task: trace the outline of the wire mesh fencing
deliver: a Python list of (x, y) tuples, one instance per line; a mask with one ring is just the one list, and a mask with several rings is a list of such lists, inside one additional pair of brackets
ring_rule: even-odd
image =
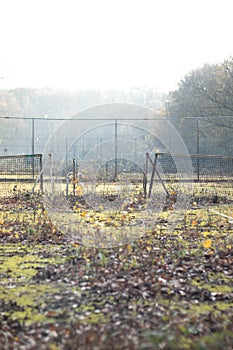
[[(204, 205), (233, 204), (233, 157), (229, 156), (203, 155), (190, 154), (190, 155), (181, 154), (155, 153), (153, 163), (152, 161), (147, 171), (148, 173), (148, 181), (151, 185), (154, 181), (153, 191), (156, 191), (159, 183), (165, 184), (165, 188), (176, 188), (176, 184), (180, 183), (180, 189), (185, 188), (185, 184), (191, 181), (193, 183), (192, 190), (194, 201)], [(187, 172), (186, 165), (188, 161), (191, 162), (192, 168), (192, 174)], [(154, 172), (152, 171), (156, 168)]]
[(193, 173), (192, 174), (192, 181), (209, 182), (220, 182), (218, 181), (233, 182), (233, 157), (231, 156), (202, 155), (192, 154), (187, 155), (181, 154), (155, 153), (156, 157), (158, 157), (158, 163), (160, 164), (164, 178), (168, 180), (172, 178), (175, 179), (177, 172), (177, 164), (179, 165), (180, 179), (185, 181), (190, 179), (189, 174), (186, 174), (186, 165), (187, 159), (191, 160)]
[[(34, 154), (32, 155), (20, 155), (0, 156), (0, 179), (1, 193), (4, 195), (8, 194), (8, 192), (13, 190), (15, 191), (21, 188), (33, 190), (38, 183), (40, 191), (43, 191), (43, 182), (42, 159), (42, 154)], [(24, 184), (24, 186), (21, 185)]]

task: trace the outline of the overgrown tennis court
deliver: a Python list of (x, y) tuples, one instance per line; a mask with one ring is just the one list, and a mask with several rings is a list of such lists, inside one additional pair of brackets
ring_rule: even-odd
[[(66, 201), (69, 211), (65, 211), (67, 227), (74, 228), (79, 224), (79, 234), (63, 232), (51, 218), (44, 202), (47, 197), (41, 195), (55, 185), (50, 178), (43, 177), (41, 155), (36, 158), (17, 156), (14, 164), (13, 157), (4, 158), (4, 166), (8, 160), (11, 167), (16, 164), (15, 171), (2, 172), (0, 204), (1, 208), (0, 217), (0, 345), (1, 349), (43, 349), (47, 350), (90, 349), (179, 349), (195, 350), (231, 349), (233, 345), (232, 327), (233, 317), (233, 192), (230, 169), (231, 157), (214, 157), (214, 173), (209, 166), (211, 159), (194, 157), (192, 163), (198, 177), (191, 188), (186, 186), (178, 185), (173, 160), (165, 155), (157, 164), (158, 158), (148, 158), (148, 167), (144, 173), (121, 160), (117, 170), (118, 180), (114, 179), (116, 162), (112, 162), (102, 169), (101, 176), (93, 183), (88, 177), (79, 179), (74, 164), (59, 178), (59, 196), (54, 192), (53, 201), (59, 210), (62, 201)], [(180, 194), (189, 194), (189, 205), (184, 212), (176, 209), (176, 201)], [(92, 245), (100, 239), (99, 234), (104, 229), (111, 243), (118, 242), (117, 247)], [(171, 229), (170, 222), (172, 213), (177, 211), (176, 226)], [(129, 239), (128, 232), (135, 232), (139, 226), (142, 233)], [(153, 211), (148, 210), (148, 205), (158, 208), (158, 212), (152, 221)], [(89, 229), (96, 236), (87, 239)], [(55, 219), (65, 213), (57, 210)], [(76, 219), (74, 227), (68, 217)], [(221, 169), (219, 176), (215, 169)], [(184, 184), (187, 180), (182, 173)]]
[[(82, 246), (61, 233), (51, 222), (40, 196), (23, 190), (14, 191), (14, 183), (9, 189), (8, 196), (1, 196), (0, 231), (1, 244), (0, 251), (0, 297), (1, 301), (0, 326), (0, 345), (1, 349), (118, 349), (231, 349), (233, 345), (232, 329), (233, 319), (233, 222), (232, 215), (233, 211), (232, 188), (222, 183), (203, 184), (195, 185), (193, 198), (188, 209), (175, 230), (169, 231), (167, 227), (168, 210), (162, 212), (153, 230), (148, 230), (145, 226), (145, 235), (131, 243), (108, 249), (96, 249)], [(111, 225), (110, 219), (99, 213), (94, 214), (90, 218), (86, 208), (80, 207), (79, 215), (90, 224)], [(115, 224), (127, 219), (133, 213), (125, 212), (123, 217), (111, 219)], [(135, 215), (140, 215), (140, 211), (135, 207)]]

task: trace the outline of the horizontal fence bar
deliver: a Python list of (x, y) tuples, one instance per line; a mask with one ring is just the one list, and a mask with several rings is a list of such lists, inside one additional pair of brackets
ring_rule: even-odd
[(23, 159), (38, 158), (42, 157), (42, 154), (27, 154), (25, 155), (8, 155), (0, 156), (0, 163), (1, 161), (1, 160), (6, 159)]
[(233, 160), (233, 156), (229, 156), (215, 155), (197, 154), (188, 154), (190, 153), (185, 154), (175, 153), (177, 154), (161, 152), (156, 152), (156, 155), (160, 156), (164, 156), (179, 157), (196, 158), (216, 158), (225, 159), (229, 159)]

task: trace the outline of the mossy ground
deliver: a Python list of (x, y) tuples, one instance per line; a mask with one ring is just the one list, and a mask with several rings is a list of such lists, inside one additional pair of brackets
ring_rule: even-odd
[[(59, 350), (68, 349), (128, 349), (181, 349), (194, 350), (231, 349), (233, 345), (232, 327), (233, 321), (233, 284), (232, 275), (233, 249), (233, 227), (227, 218), (195, 205), (188, 211), (176, 230), (171, 232), (166, 229), (166, 213), (162, 213), (158, 227), (133, 243), (110, 249), (94, 249), (67, 242), (54, 228), (40, 204), (36, 207), (22, 210), (18, 213), (7, 208), (1, 214), (0, 221), (1, 228), (5, 227), (5, 232), (1, 231), (0, 262), (0, 325), (11, 335), (7, 341), (0, 335), (0, 345), (3, 350), (9, 342), (16, 349), (21, 349), (25, 343), (31, 342), (31, 349)], [(224, 214), (231, 215), (231, 205), (221, 207)], [(211, 241), (208, 245), (204, 244), (207, 239)]]

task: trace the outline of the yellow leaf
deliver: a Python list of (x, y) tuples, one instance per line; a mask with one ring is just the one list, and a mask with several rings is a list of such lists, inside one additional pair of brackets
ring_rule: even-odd
[(128, 252), (131, 252), (132, 248), (132, 246), (128, 244), (127, 243), (127, 248)]
[(212, 250), (207, 253), (210, 255), (214, 254), (214, 251)]
[(195, 220), (192, 220), (192, 226), (197, 226), (197, 220), (193, 219)]
[(106, 221), (107, 224), (111, 224), (113, 220), (111, 219), (113, 218), (108, 217), (106, 220)]
[(83, 195), (83, 189), (80, 185), (76, 187), (76, 194), (79, 195)]
[(206, 231), (202, 232), (202, 233), (205, 237), (211, 234), (209, 233), (211, 232)]
[(207, 226), (207, 223), (204, 221), (203, 220), (200, 224), (202, 227)]
[(203, 247), (208, 249), (209, 248), (212, 246), (212, 240), (210, 239), (206, 239), (208, 240), (203, 241), (202, 246), (203, 244)]

